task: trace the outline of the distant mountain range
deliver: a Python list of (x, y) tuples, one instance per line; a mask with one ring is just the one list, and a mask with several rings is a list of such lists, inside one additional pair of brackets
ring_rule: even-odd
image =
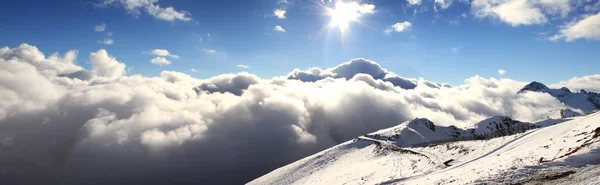
[(580, 90), (580, 92), (571, 92), (568, 88), (564, 87), (557, 89), (552, 89), (543, 84), (539, 82), (534, 81), (522, 88), (518, 93), (536, 92), (547, 93), (556, 98), (561, 102), (570, 107), (576, 109), (578, 109), (584, 112), (590, 112), (600, 109), (600, 94), (593, 92), (588, 92), (584, 90)]

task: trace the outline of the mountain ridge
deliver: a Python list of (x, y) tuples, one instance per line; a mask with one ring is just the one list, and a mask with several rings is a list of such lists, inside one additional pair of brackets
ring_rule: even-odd
[(580, 92), (572, 92), (569, 88), (564, 87), (557, 89), (553, 89), (537, 81), (533, 81), (522, 88), (516, 93), (526, 93), (531, 92), (546, 93), (556, 98), (561, 102), (566, 105), (572, 108), (581, 110), (583, 113), (587, 113), (592, 112), (596, 110), (600, 110), (600, 94), (593, 92), (589, 92), (583, 89), (580, 90)]
[[(419, 118), (408, 121), (391, 128), (381, 130), (338, 145), (275, 170), (248, 183), (249, 184), (394, 184), (462, 184), (490, 180), (487, 178), (513, 172), (517, 169), (521, 170), (544, 163), (552, 166), (554, 161), (570, 164), (574, 171), (578, 170), (578, 165), (585, 164), (597, 159), (594, 155), (588, 156), (589, 152), (600, 150), (600, 139), (597, 132), (600, 128), (597, 124), (600, 119), (600, 113), (593, 113), (588, 115), (561, 119), (563, 123), (550, 125), (544, 127), (495, 138), (482, 140), (462, 141), (419, 147), (401, 146), (394, 143), (399, 138), (405, 137), (402, 132), (408, 130), (426, 137), (428, 133), (436, 133), (440, 136), (456, 128), (435, 125), (426, 118)], [(525, 125), (529, 123), (516, 121), (504, 116), (492, 116), (473, 125), (474, 133), (497, 132), (507, 131), (499, 126), (514, 125)], [(513, 182), (526, 182), (533, 179), (520, 178), (506, 180)], [(566, 160), (571, 155), (576, 155), (578, 160)], [(600, 169), (600, 165), (596, 165), (594, 169)], [(456, 129), (465, 131), (469, 129)]]

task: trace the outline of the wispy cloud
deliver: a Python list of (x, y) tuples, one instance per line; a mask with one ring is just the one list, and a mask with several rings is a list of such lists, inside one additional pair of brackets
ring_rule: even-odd
[(375, 13), (375, 10), (376, 6), (372, 4), (368, 4), (368, 3), (361, 4), (357, 2), (353, 2), (349, 4), (354, 7), (357, 11), (363, 14), (371, 14)]
[(100, 5), (106, 6), (116, 4), (123, 7), (131, 14), (136, 16), (140, 14), (141, 10), (156, 18), (156, 19), (163, 20), (171, 22), (178, 20), (182, 21), (187, 22), (192, 20), (189, 12), (183, 10), (177, 11), (171, 6), (164, 8), (157, 4), (159, 0), (104, 0)]
[(411, 28), (412, 27), (412, 23), (407, 21), (403, 21), (405, 22), (399, 22), (394, 24), (390, 26), (385, 30), (383, 31), (387, 34), (389, 34), (393, 32), (402, 32), (407, 30)]
[(407, 3), (410, 5), (417, 5), (421, 4), (422, 0), (407, 0)]
[(100, 41), (97, 42), (99, 43), (107, 45), (112, 45), (114, 42), (114, 40), (108, 38)]
[(212, 49), (205, 48), (202, 50), (206, 53), (212, 54), (218, 52), (216, 50)]
[(561, 0), (557, 1), (553, 0), (541, 1), (517, 0), (504, 1), (486, 0), (471, 0), (471, 13), (477, 18), (490, 18), (499, 20), (515, 27), (523, 25), (547, 24), (550, 20), (566, 18), (575, 8), (573, 8), (572, 1), (566, 0)]
[(461, 51), (463, 48), (462, 46), (458, 47), (452, 47), (451, 50), (453, 53), (457, 53)]
[(564, 40), (569, 42), (579, 39), (600, 40), (600, 12), (596, 13), (598, 14), (592, 15), (588, 15), (577, 21), (571, 22), (565, 25), (561, 26), (559, 33), (554, 36), (547, 38), (552, 41)]
[(503, 75), (507, 72), (506, 71), (502, 69), (499, 69), (498, 72), (498, 74)]
[(441, 8), (441, 10), (449, 8), (452, 3), (452, 0), (435, 0), (434, 3), (434, 7), (433, 5), (434, 11), (439, 11)]
[(101, 32), (105, 31), (106, 27), (106, 25), (107, 24), (103, 23), (99, 25), (95, 25), (94, 27), (94, 31), (97, 32)]
[(282, 32), (286, 32), (286, 31), (282, 26), (278, 25), (277, 24), (274, 28), (275, 31)]
[(250, 67), (246, 65), (239, 64), (237, 65), (236, 66), (236, 67), (245, 69), (250, 68)]
[(179, 59), (179, 56), (177, 55), (171, 54), (168, 50), (164, 49), (155, 49), (150, 53), (156, 56), (163, 57), (170, 57), (175, 59)]

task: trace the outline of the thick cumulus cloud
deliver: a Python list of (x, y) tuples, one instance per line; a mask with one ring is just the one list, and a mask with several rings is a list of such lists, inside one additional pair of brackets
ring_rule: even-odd
[(258, 84), (260, 80), (257, 76), (243, 72), (245, 73), (232, 74), (220, 75), (209, 79), (204, 82), (199, 86), (194, 88), (198, 92), (202, 91), (206, 91), (210, 93), (218, 92), (223, 93), (227, 92), (231, 93), (235, 95), (241, 95), (249, 86), (254, 84)]
[(583, 89), (583, 90), (595, 92), (600, 92), (600, 74), (595, 74), (597, 75), (592, 75), (580, 77), (575, 77), (565, 81), (562, 81), (557, 84), (550, 85), (551, 87), (556, 88), (566, 87), (572, 90), (578, 91)]
[(124, 73), (125, 69), (125, 64), (119, 62), (113, 57), (108, 55), (107, 51), (103, 49), (101, 49), (95, 53), (91, 53), (90, 56), (90, 61), (93, 68), (93, 72), (100, 76), (112, 78), (115, 78), (120, 76)]
[[(295, 79), (306, 82), (314, 82), (328, 77), (335, 78), (340, 78), (351, 79), (356, 75), (362, 73), (369, 75), (376, 79), (384, 80), (404, 89), (414, 89), (417, 83), (416, 79), (403, 78), (383, 68), (378, 64), (367, 59), (359, 58), (341, 64), (335, 67), (326, 69), (315, 68), (311, 68), (305, 71), (299, 69), (295, 69), (290, 73), (288, 75), (288, 79)], [(445, 84), (435, 84), (441, 86)]]
[[(518, 82), (507, 79), (488, 79), (477, 76), (467, 79), (463, 85), (453, 87), (445, 86), (423, 80), (409, 80), (414, 86), (409, 90), (390, 80), (398, 76), (365, 59), (357, 59), (326, 70), (316, 68), (306, 71), (295, 70), (287, 76), (264, 79), (248, 73), (226, 74), (206, 79), (196, 79), (181, 72), (163, 71), (158, 77), (126, 76), (123, 71), (125, 64), (118, 61), (103, 49), (91, 54), (92, 69), (88, 71), (74, 63), (76, 52), (69, 52), (61, 57), (56, 54), (46, 57), (34, 47), (25, 44), (15, 48), (0, 48), (0, 172), (0, 184), (242, 184), (285, 164), (366, 133), (393, 126), (416, 117), (426, 117), (439, 124), (465, 126), (489, 116), (504, 115), (525, 121), (533, 120), (543, 113), (565, 106), (547, 94), (539, 93), (516, 93), (527, 82)], [(87, 78), (75, 78), (73, 73), (82, 73)]]

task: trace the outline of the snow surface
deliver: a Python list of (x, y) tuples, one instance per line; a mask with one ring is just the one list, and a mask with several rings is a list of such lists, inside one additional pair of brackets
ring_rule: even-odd
[(549, 119), (559, 119), (575, 117), (583, 115), (582, 114), (573, 110), (569, 109), (555, 109), (557, 110), (553, 110), (541, 115), (538, 119), (538, 121), (541, 121)]
[[(425, 119), (417, 119), (391, 128), (378, 131), (338, 145), (275, 170), (247, 184), (450, 184), (531, 182), (536, 183), (553, 182), (560, 183), (572, 178), (572, 184), (588, 184), (599, 183), (598, 175), (600, 163), (600, 138), (594, 130), (600, 127), (600, 113), (593, 113), (586, 116), (555, 120), (549, 126), (503, 137), (486, 140), (462, 141), (426, 147), (408, 147), (414, 144), (423, 141), (454, 137), (452, 132), (460, 132), (465, 135), (465, 129), (435, 126), (434, 132), (429, 121)], [(476, 132), (482, 132), (491, 123), (504, 124), (506, 117), (492, 117), (474, 125)], [(550, 181), (545, 177), (551, 173), (557, 173), (558, 178)], [(521, 124), (528, 124), (512, 120), (507, 122)], [(559, 176), (567, 170), (566, 177)]]

